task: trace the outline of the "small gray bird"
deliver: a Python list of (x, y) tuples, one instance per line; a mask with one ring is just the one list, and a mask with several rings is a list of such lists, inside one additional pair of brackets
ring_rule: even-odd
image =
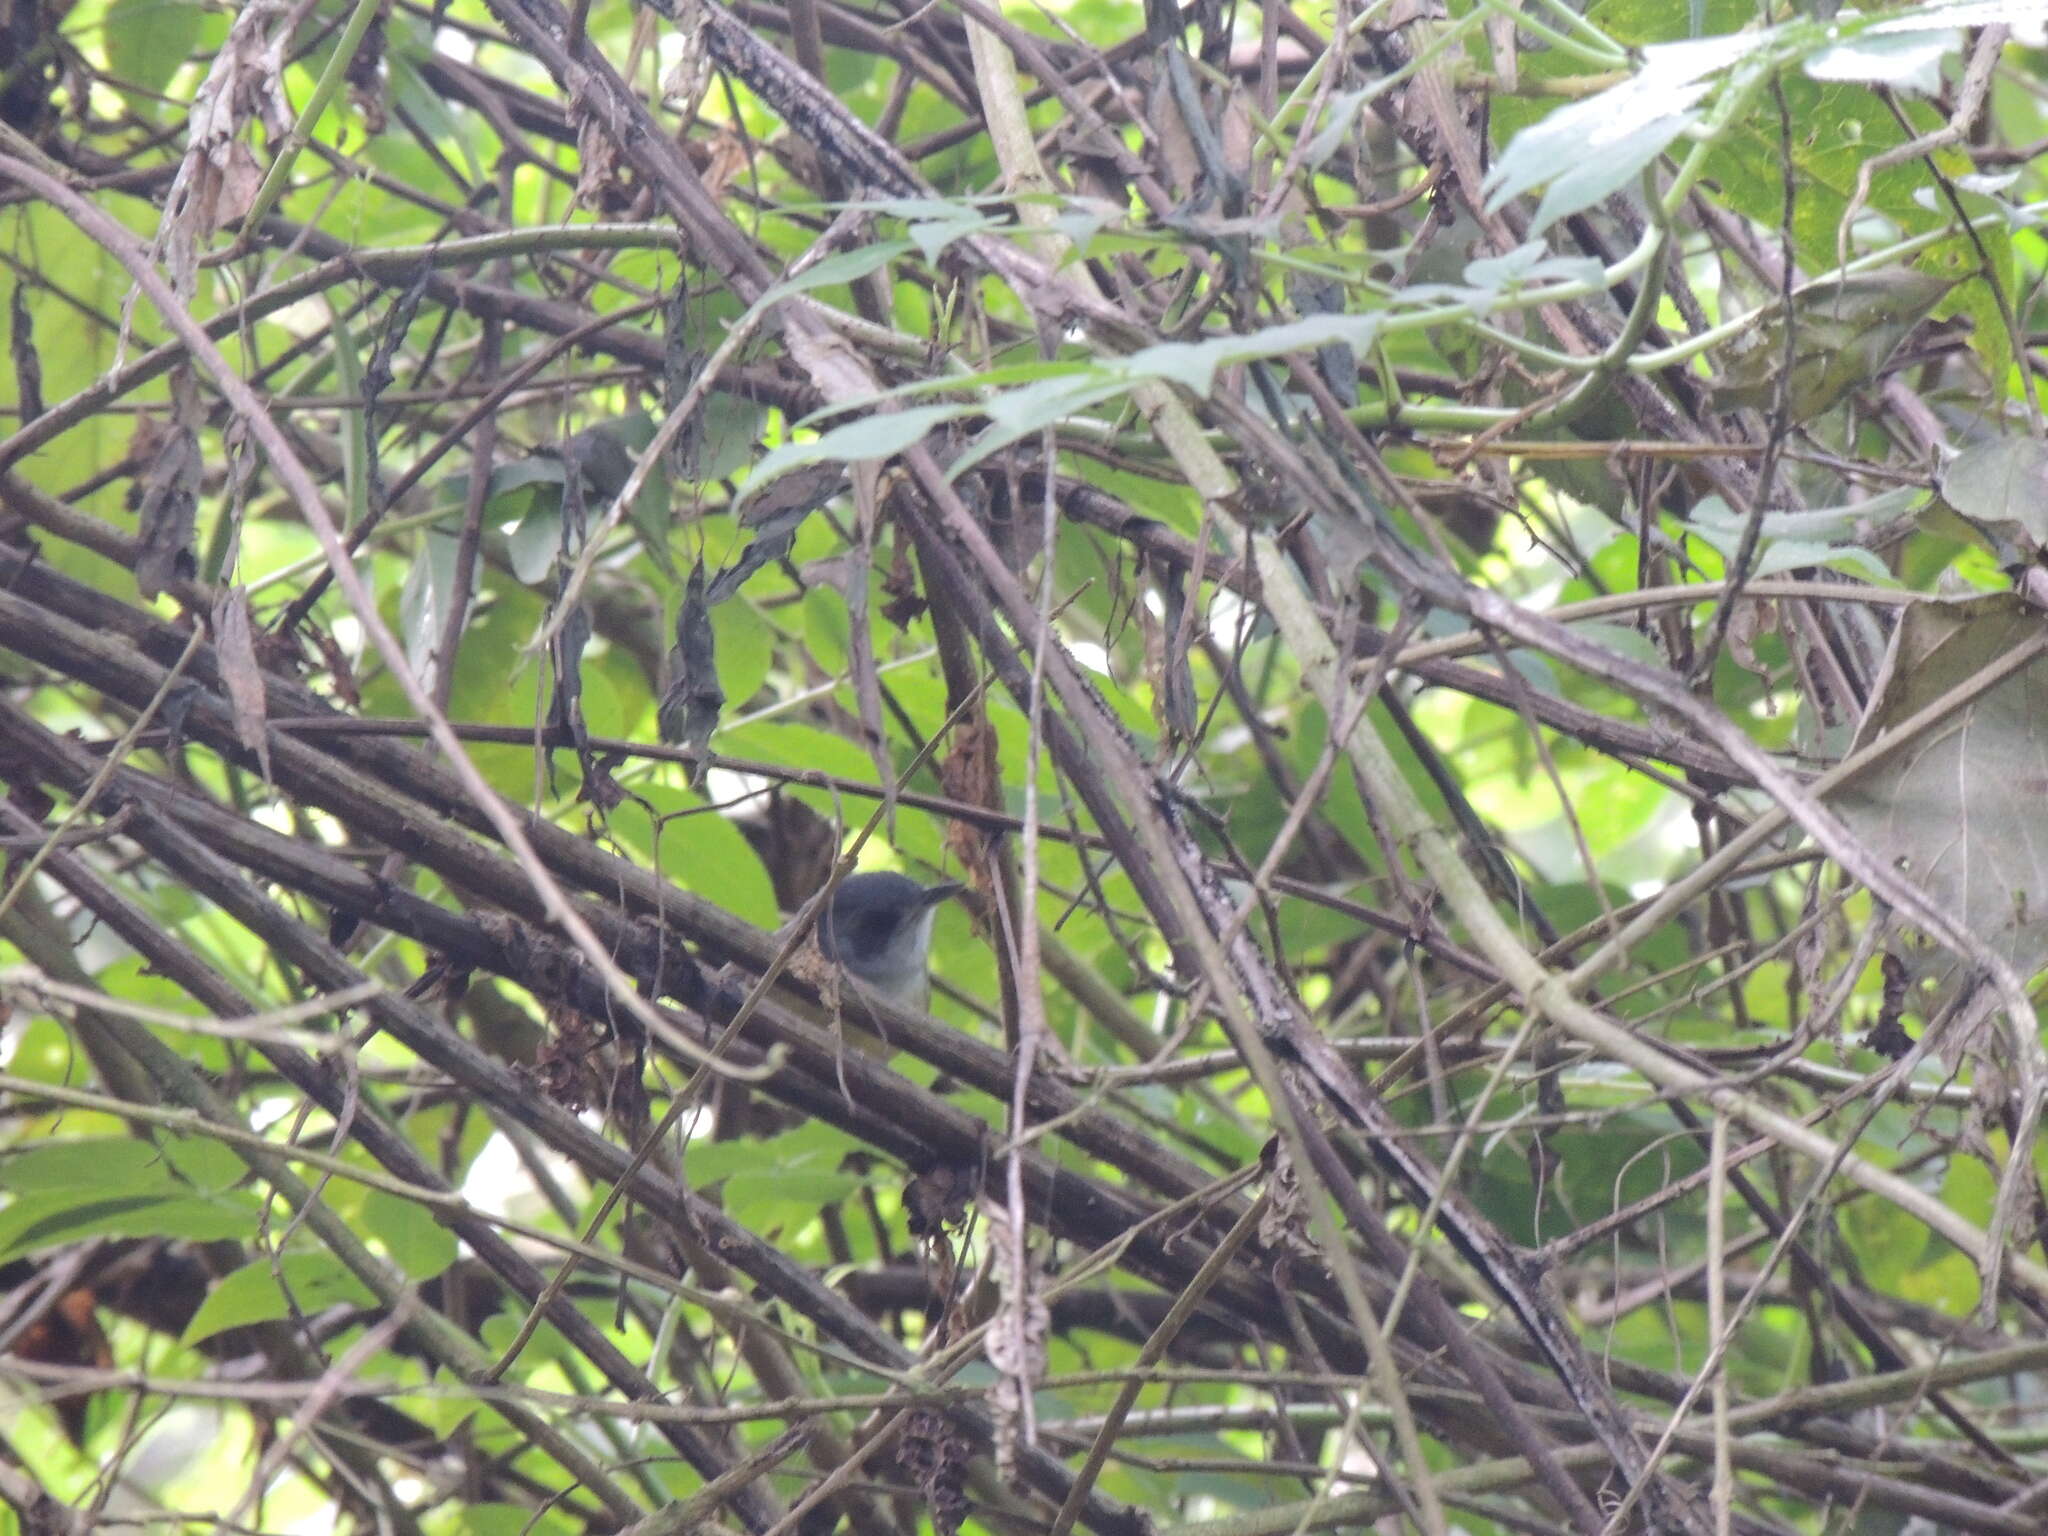
[(815, 934), (820, 952), (847, 973), (890, 1002), (913, 1011), (924, 1012), (929, 998), (929, 946), (937, 906), (963, 887), (961, 883), (949, 881), (928, 887), (896, 872), (872, 872), (849, 875), (840, 882)]

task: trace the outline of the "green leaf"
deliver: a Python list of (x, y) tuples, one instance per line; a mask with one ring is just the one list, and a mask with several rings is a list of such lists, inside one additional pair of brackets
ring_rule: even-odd
[[(1897, 585), (1890, 571), (1870, 550), (1855, 542), (1857, 531), (1909, 513), (1928, 494), (1919, 487), (1905, 485), (1853, 506), (1796, 512), (1766, 512), (1759, 522), (1760, 551), (1747, 574), (1753, 579), (1801, 568), (1826, 566), (1851, 571), (1884, 586)], [(1748, 519), (1729, 508), (1718, 496), (1708, 496), (1693, 509), (1688, 525), (1726, 559), (1733, 559), (1741, 549)]]
[(363, 1229), (380, 1245), (389, 1259), (414, 1281), (425, 1281), (445, 1271), (457, 1258), (456, 1236), (438, 1221), (429, 1206), (373, 1188), (365, 1196)]
[(1597, 153), (1588, 155), (1579, 165), (1565, 168), (1549, 182), (1529, 226), (1530, 234), (1539, 234), (1559, 220), (1594, 205), (1611, 194), (1633, 185), (1693, 119), (1688, 113), (1646, 122), (1629, 133), (1601, 145)]
[[(543, 1322), (533, 1332), (519, 1356), (520, 1367), (526, 1371), (550, 1361), (581, 1360), (582, 1356), (570, 1346), (559, 1330), (551, 1323)], [(509, 1349), (520, 1332), (521, 1319), (499, 1311), (485, 1319), (478, 1331), (487, 1350), (497, 1355)]]
[(2020, 436), (1995, 439), (1972, 445), (1956, 457), (1939, 478), (1942, 498), (1985, 537), (2012, 552), (2009, 562), (2024, 559), (2048, 545), (2048, 445), (2033, 437)]
[[(761, 403), (714, 388), (707, 395), (699, 411), (698, 449), (690, 467), (700, 482), (709, 483), (730, 477), (747, 464), (768, 412)], [(645, 493), (635, 505), (634, 518), (651, 550), (666, 536), (668, 507), (661, 505), (662, 522), (654, 527), (642, 523), (641, 503), (648, 499)]]
[(768, 1167), (787, 1170), (834, 1172), (856, 1144), (844, 1132), (818, 1121), (808, 1121), (764, 1141), (734, 1141), (693, 1144), (686, 1155), (688, 1177), (692, 1187), (708, 1187), (741, 1172)]
[(816, 1217), (821, 1208), (844, 1200), (860, 1188), (863, 1180), (854, 1174), (817, 1170), (757, 1169), (732, 1175), (722, 1188), (726, 1211), (735, 1220), (755, 1229), (806, 1222)]
[(205, 1193), (215, 1193), (231, 1189), (243, 1180), (248, 1171), (244, 1160), (232, 1149), (220, 1141), (205, 1135), (166, 1137), (161, 1146), (165, 1162), (186, 1185)]
[[(1909, 134), (1870, 89), (1859, 85), (1817, 81), (1795, 73), (1783, 73), (1778, 80), (1793, 128), (1789, 144), (1784, 140), (1774, 104), (1745, 113), (1728, 127), (1709, 156), (1707, 170), (1730, 209), (1773, 229), (1783, 216), (1787, 152), (1796, 186), (1792, 233), (1801, 264), (1818, 273), (1837, 266), (1839, 229), (1865, 163), (1906, 141)], [(1903, 235), (1934, 229), (1946, 219), (1915, 200), (1929, 184), (1925, 167), (1916, 161), (1879, 170), (1870, 181), (1867, 209), (1892, 221)], [(1934, 114), (1924, 103), (1902, 102), (1913, 133), (1933, 125)], [(1972, 243), (1960, 237), (1922, 256), (1921, 267), (1941, 271), (1936, 254), (1954, 245), (1975, 265)], [(1969, 170), (1968, 158), (1959, 157), (1950, 172)]]
[(548, 497), (535, 502), (509, 535), (507, 547), (514, 575), (529, 586), (537, 585), (546, 580), (561, 552), (562, 517), (560, 501), (554, 497)]
[(97, 1190), (133, 1192), (153, 1188), (163, 1193), (176, 1193), (160, 1153), (148, 1143), (131, 1137), (93, 1137), (38, 1144), (0, 1158), (0, 1187), (21, 1195), (70, 1192), (76, 1194)]
[(305, 1314), (339, 1303), (363, 1306), (373, 1305), (376, 1297), (330, 1253), (283, 1254), (276, 1262), (261, 1258), (229, 1273), (214, 1285), (185, 1328), (181, 1342), (190, 1346), (232, 1328), (290, 1317), (293, 1303)]
[(92, 1192), (82, 1197), (74, 1191), (44, 1193), (22, 1197), (0, 1212), (0, 1263), (46, 1248), (91, 1237), (162, 1237), (206, 1241), (244, 1237), (255, 1228), (258, 1207), (254, 1197), (233, 1195), (208, 1198), (153, 1189), (128, 1193)]
[(761, 859), (734, 823), (693, 792), (653, 784), (638, 791), (642, 799), (660, 815), (658, 829), (650, 824), (645, 807), (630, 801), (614, 809), (612, 830), (665, 878), (709, 898), (744, 921), (772, 930), (780, 920), (772, 882)]
[(1897, 584), (1884, 564), (1872, 551), (1856, 546), (1836, 546), (1804, 543), (1794, 540), (1780, 540), (1772, 543), (1755, 561), (1750, 572), (1751, 578), (1758, 579), (1797, 569), (1827, 567), (1854, 573), (1880, 586), (1893, 586)]
[(437, 525), (421, 530), (417, 557), (408, 572), (400, 597), (400, 621), (409, 664), (417, 676), (423, 674), (445, 628), (447, 608), (454, 594), (458, 539), (454, 532)]
[(945, 217), (916, 223), (909, 226), (908, 234), (928, 262), (935, 262), (948, 246), (969, 235), (1000, 227), (1004, 221), (977, 212), (961, 211)]
[(773, 663), (776, 631), (748, 601), (727, 601), (712, 609), (711, 620), (715, 636), (718, 671), (725, 692), (736, 707), (744, 708), (766, 681)]
[(453, 145), (459, 150), (471, 185), (487, 180), (471, 140), (470, 124), (476, 120), (467, 113), (459, 117), (449, 109), (441, 94), (426, 83), (415, 60), (415, 52), (425, 53), (410, 46), (393, 50), (387, 64), (390, 88), (394, 99), (421, 127), (425, 136), (438, 146)]
[(161, 92), (180, 68), (193, 60), (206, 10), (197, 0), (112, 0), (105, 13), (103, 41), (114, 83), (133, 85), (150, 92)]
[(1888, 31), (1874, 26), (1805, 59), (1804, 70), (1813, 80), (1870, 82), (1929, 96), (1939, 89), (1943, 60), (1962, 46), (1962, 31), (1949, 27)]
[(842, 425), (810, 441), (785, 444), (765, 456), (741, 491), (740, 504), (761, 492), (778, 476), (801, 466), (826, 461), (856, 462), (890, 457), (916, 444), (937, 426), (973, 409), (972, 405), (948, 403), (870, 415)]
[(764, 293), (753, 308), (762, 308), (785, 297), (825, 287), (851, 283), (882, 268), (888, 261), (907, 254), (915, 247), (908, 240), (888, 240), (864, 245), (826, 257), (794, 276), (775, 284)]
[(1587, 206), (1634, 177), (1695, 121), (1719, 74), (1757, 49), (1764, 35), (1747, 33), (1650, 46), (1644, 50), (1644, 64), (1632, 78), (1592, 97), (1557, 110), (1516, 135), (1485, 178), (1489, 210), (1497, 210), (1512, 199), (1540, 186), (1551, 185), (1530, 232)]
[(992, 453), (1061, 420), (1155, 380), (1175, 383), (1198, 397), (1207, 398), (1221, 369), (1292, 352), (1311, 352), (1328, 345), (1344, 345), (1361, 355), (1371, 348), (1383, 329), (1380, 315), (1369, 313), (1360, 315), (1321, 315), (1243, 333), (1231, 332), (1196, 341), (1155, 344), (1127, 356), (1098, 361), (999, 395), (984, 408), (991, 425), (948, 467), (949, 478), (957, 479)]
[(1601, 282), (1604, 270), (1599, 262), (1590, 258), (1552, 255), (1541, 241), (1531, 241), (1499, 256), (1476, 259), (1467, 264), (1464, 270), (1465, 283), (1476, 293), (1487, 296), (1499, 296), (1538, 281), (1570, 281), (1597, 284)]
[[(560, 488), (566, 483), (567, 469), (560, 457), (544, 453), (535, 453), (523, 458), (495, 466), (491, 475), (487, 493), (487, 505), (495, 511), (501, 498), (523, 487), (545, 485)], [(466, 483), (466, 477), (456, 476), (450, 480), (460, 483)]]

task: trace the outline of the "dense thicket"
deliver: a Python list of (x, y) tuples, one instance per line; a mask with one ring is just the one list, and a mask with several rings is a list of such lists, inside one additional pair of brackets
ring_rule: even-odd
[[(0, 5), (0, 844), (0, 1494), (18, 1530), (85, 1531), (120, 1518), (238, 1530), (938, 1532), (2039, 1532), (2048, 1520), (2048, 1230), (2035, 974), (2048, 967), (2041, 363), (2048, 6), (2020, 1), (1836, 9), (1759, 0), (1481, 0), (1308, 4), (621, 0), (16, 0)], [(931, 1018), (878, 1002), (806, 938), (832, 881), (874, 866), (965, 884), (938, 919)]]

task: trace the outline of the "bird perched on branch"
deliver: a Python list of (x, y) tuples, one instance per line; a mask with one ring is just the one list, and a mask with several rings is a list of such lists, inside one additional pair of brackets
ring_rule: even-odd
[(929, 947), (937, 906), (964, 887), (958, 882), (947, 881), (928, 887), (894, 871), (851, 874), (840, 882), (816, 928), (819, 952), (848, 975), (894, 1005), (918, 1012), (926, 1011), (929, 999)]

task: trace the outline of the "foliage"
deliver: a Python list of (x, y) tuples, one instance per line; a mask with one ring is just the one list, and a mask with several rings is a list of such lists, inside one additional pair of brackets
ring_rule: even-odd
[[(0, 9), (0, 819), (0, 1338), (7, 1529), (85, 1530), (104, 1510), (195, 1529), (975, 1531), (2033, 1531), (2041, 1519), (2047, 1061), (2033, 1003), (2048, 895), (2036, 838), (2047, 462), (2039, 397), (2048, 5), (2011, 0), (1836, 8), (1726, 0), (1452, 0), (1444, 7), (893, 6), (528, 0), (21, 0)], [(835, 880), (860, 866), (964, 883), (936, 920), (932, 1017), (887, 1003), (832, 968), (808, 937)]]

